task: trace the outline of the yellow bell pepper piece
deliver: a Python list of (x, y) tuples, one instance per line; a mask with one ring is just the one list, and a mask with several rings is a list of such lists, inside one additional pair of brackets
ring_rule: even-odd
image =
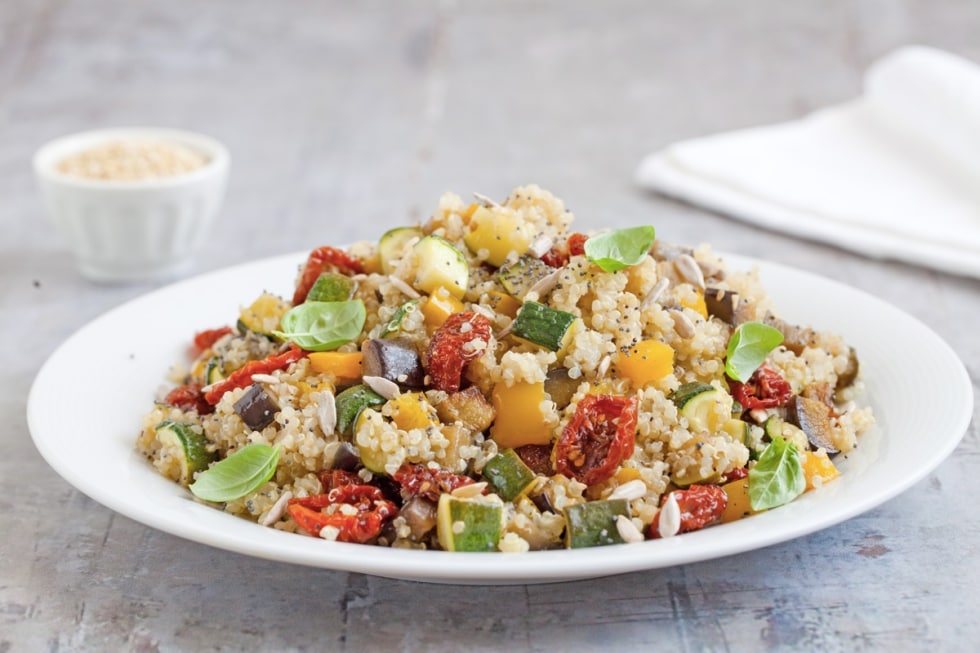
[(491, 265), (500, 268), (512, 251), (519, 255), (525, 253), (529, 247), (533, 236), (529, 227), (514, 215), (500, 212), (496, 213), (480, 205), (473, 213), (469, 221), (469, 231), (462, 240), (474, 255), (485, 249), (488, 254), (486, 261)]
[(722, 489), (727, 496), (727, 504), (725, 509), (721, 516), (721, 522), (726, 523), (738, 520), (755, 513), (757, 511), (752, 510), (748, 493), (748, 478), (743, 478), (722, 485)]
[(803, 452), (802, 466), (806, 484), (805, 490), (808, 491), (821, 486), (837, 477), (840, 473), (828, 456), (826, 452), (822, 451), (807, 451)]
[(418, 428), (426, 428), (437, 423), (437, 416), (434, 408), (427, 400), (424, 394), (420, 392), (407, 392), (389, 401), (392, 411), (392, 420), (399, 429), (406, 430)]
[(288, 310), (289, 306), (284, 300), (270, 293), (263, 293), (249, 306), (241, 310), (239, 317), (241, 325), (253, 332), (267, 335), (279, 328), (282, 315)]
[(696, 292), (693, 299), (686, 297), (680, 300), (681, 306), (692, 309), (699, 314), (702, 318), (707, 319), (708, 317), (707, 309), (704, 295), (700, 292)]
[(545, 419), (542, 409), (542, 404), (545, 400), (544, 382), (533, 383), (519, 382), (509, 387), (502, 383), (495, 385), (491, 394), (491, 401), (496, 411), (496, 418), (490, 430), (490, 434), (500, 448), (514, 448), (529, 444), (551, 444), (552, 432)]
[(308, 354), (311, 368), (314, 372), (333, 376), (335, 383), (342, 385), (359, 380), (362, 376), (361, 365), (363, 356), (361, 352), (343, 352), (330, 351), (326, 352), (312, 352)]
[(628, 467), (622, 467), (615, 475), (617, 483), (622, 484), (626, 483), (630, 481), (640, 479), (641, 475), (639, 469)]
[(363, 261), (364, 272), (368, 274), (383, 273), (381, 258), (377, 255), (374, 255)]
[(452, 295), (446, 288), (439, 287), (421, 304), (420, 309), (423, 315), (425, 324), (430, 330), (436, 329), (445, 322), (449, 315), (463, 311), (465, 307), (461, 300)]
[(657, 381), (673, 372), (674, 350), (668, 345), (658, 340), (641, 340), (626, 352), (621, 352), (617, 363), (617, 367), (621, 375), (631, 380), (634, 385), (641, 386)]
[(515, 318), (521, 306), (521, 302), (514, 297), (506, 293), (498, 291), (491, 291), (487, 293), (489, 302), (494, 311), (500, 314), (507, 315), (508, 317)]

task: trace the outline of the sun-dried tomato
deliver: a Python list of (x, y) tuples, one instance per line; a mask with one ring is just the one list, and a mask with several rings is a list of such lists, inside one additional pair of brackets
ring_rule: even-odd
[(329, 266), (344, 274), (358, 274), (364, 272), (364, 265), (360, 260), (341, 249), (328, 246), (324, 246), (313, 250), (309, 256), (296, 287), (292, 301), (294, 307), (304, 302), (309, 292), (319, 277)]
[(733, 469), (724, 476), (723, 481), (725, 483), (731, 482), (744, 479), (748, 476), (748, 470), (745, 466)]
[(218, 328), (205, 330), (195, 334), (193, 341), (194, 347), (198, 353), (210, 348), (222, 337), (233, 332), (233, 329), (229, 326), (224, 326)]
[(228, 376), (228, 378), (211, 386), (204, 395), (207, 402), (213, 405), (217, 403), (225, 393), (231, 390), (248, 386), (252, 384), (252, 375), (257, 374), (268, 374), (274, 371), (287, 368), (291, 364), (305, 356), (306, 352), (292, 344), (285, 353), (270, 356), (264, 359), (249, 362)]
[(468, 362), (482, 355), (490, 341), (491, 323), (485, 316), (474, 312), (452, 313), (432, 336), (428, 351), (428, 371), (433, 388), (451, 393), (460, 390), (463, 370)]
[(567, 264), (569, 258), (567, 252), (556, 246), (541, 256), (541, 261), (553, 268), (560, 268)]
[(574, 233), (569, 236), (567, 241), (569, 254), (573, 256), (577, 255), (581, 255), (585, 253), (584, 247), (585, 243), (588, 239), (587, 235), (580, 233)]
[(758, 408), (770, 408), (784, 405), (792, 398), (793, 394), (790, 384), (773, 369), (764, 363), (753, 373), (748, 382), (744, 383), (732, 380), (728, 380), (733, 398), (746, 410), (752, 410)]
[[(307, 497), (292, 499), (288, 502), (287, 510), (299, 526), (311, 534), (319, 536), (323, 528), (332, 527), (338, 530), (336, 540), (343, 542), (366, 543), (378, 536), (382, 529), (385, 521), (395, 516), (398, 510), (394, 503), (384, 498), (381, 490), (373, 486), (360, 484), (348, 484), (336, 487), (326, 493)], [(353, 507), (354, 511), (342, 507), (346, 505)]]
[(541, 260), (552, 268), (559, 268), (564, 266), (568, 261), (571, 255), (579, 255), (584, 254), (584, 244), (588, 237), (580, 233), (573, 233), (568, 238), (566, 242), (561, 246), (556, 245), (543, 255), (541, 256)]
[(632, 455), (635, 443), (635, 433), (637, 425), (637, 399), (608, 395), (588, 395), (580, 401), (572, 418), (562, 432), (555, 449), (555, 464), (557, 471), (589, 486), (594, 485), (610, 478), (620, 464)]
[(540, 445), (531, 444), (518, 447), (514, 450), (525, 464), (534, 472), (540, 475), (549, 476), (554, 473), (554, 469), (551, 457), (552, 449), (551, 445)]
[(363, 481), (356, 473), (340, 469), (332, 469), (328, 470), (323, 470), (318, 473), (319, 479), (324, 490), (328, 491), (344, 485), (352, 485), (363, 484)]
[(166, 404), (179, 408), (184, 411), (195, 410), (201, 415), (211, 414), (215, 409), (211, 404), (207, 402), (202, 391), (202, 385), (195, 381), (175, 388), (168, 393), (164, 400)]
[[(690, 486), (685, 490), (676, 490), (671, 493), (677, 502), (681, 516), (678, 534), (697, 530), (714, 524), (720, 521), (721, 516), (727, 506), (727, 495), (721, 487), (713, 485), (700, 485), (696, 484)], [(659, 510), (651, 524), (648, 535), (653, 538), (660, 538), (659, 530), (660, 514)], [(662, 503), (666, 502), (668, 495), (664, 495)]]
[(434, 501), (439, 499), (440, 494), (450, 493), (456, 489), (474, 483), (473, 479), (467, 476), (455, 474), (446, 470), (439, 469), (433, 470), (422, 464), (404, 464), (393, 475), (394, 480), (400, 484), (404, 494), (410, 496), (422, 496)]

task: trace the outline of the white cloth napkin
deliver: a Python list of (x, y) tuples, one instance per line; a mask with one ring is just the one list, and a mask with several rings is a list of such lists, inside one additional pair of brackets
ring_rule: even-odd
[(678, 143), (645, 158), (635, 174), (640, 185), (761, 226), (833, 244), (874, 257), (898, 259), (944, 271), (980, 278), (980, 66), (946, 52), (912, 45), (893, 52), (872, 65), (865, 76), (864, 95), (851, 102), (821, 110), (798, 121), (725, 133)]

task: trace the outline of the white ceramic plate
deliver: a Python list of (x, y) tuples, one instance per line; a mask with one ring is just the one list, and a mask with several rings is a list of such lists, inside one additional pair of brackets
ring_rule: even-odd
[(40, 370), (29, 397), (26, 413), (35, 444), (48, 463), (72, 485), (107, 507), (147, 525), (190, 540), (249, 555), (317, 567), (436, 582), (497, 584), (560, 581), (670, 566), (739, 553), (795, 538), (830, 526), (868, 510), (897, 495), (931, 472), (956, 446), (972, 418), (972, 386), (964, 367), (950, 348), (933, 331), (887, 303), (844, 285), (785, 267), (727, 255), (732, 270), (759, 264), (763, 280), (784, 319), (842, 333), (859, 351), (868, 400), (879, 422), (841, 464), (840, 479), (783, 507), (741, 521), (667, 539), (620, 546), (507, 555), (409, 551), (323, 541), (258, 526), (193, 501), (189, 493), (161, 476), (133, 450), (141, 422), (170, 365), (184, 357), (189, 340), (195, 331), (225, 324), (263, 288), (288, 296), (302, 255), (290, 255), (229, 268), (166, 287), (116, 308), (81, 329), (58, 348)]

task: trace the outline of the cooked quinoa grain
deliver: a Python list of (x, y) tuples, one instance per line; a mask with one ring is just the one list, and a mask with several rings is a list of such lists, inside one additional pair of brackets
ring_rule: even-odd
[(86, 179), (108, 181), (136, 181), (175, 176), (191, 172), (207, 165), (207, 158), (187, 147), (174, 143), (157, 140), (135, 140), (115, 141), (95, 146), (67, 157), (58, 163), (57, 170), (63, 174)]
[[(558, 198), (535, 186), (525, 186), (499, 202), (445, 194), (426, 223), (390, 231), (377, 242), (316, 249), (300, 271), (292, 298), (260, 291), (225, 328), (196, 337), (197, 358), (173, 366), (176, 386), (145, 415), (136, 447), (162, 475), (192, 489), (219, 464), (225, 477), (234, 478), (245, 447), (271, 456), (268, 476), (242, 481), (239, 493), (213, 506), (264, 526), (339, 541), (408, 548), (511, 552), (628, 542), (672, 536), (721, 522), (728, 502), (753, 502), (757, 475), (804, 479), (808, 488), (821, 487), (838, 475), (830, 454), (850, 451), (873, 421), (870, 408), (861, 407), (856, 354), (839, 336), (783, 321), (754, 270), (729, 270), (707, 244), (689, 249), (658, 240), (642, 244), (639, 260), (608, 267), (602, 260), (620, 253), (596, 254), (588, 236), (572, 231), (573, 216)], [(725, 365), (734, 333), (754, 329), (775, 329), (782, 339), (747, 378), (732, 379)], [(694, 522), (684, 508), (693, 497), (711, 507)], [(791, 501), (803, 488), (787, 486), (777, 504)], [(787, 453), (773, 470), (770, 446)], [(737, 297), (725, 312), (717, 308), (720, 297)]]

